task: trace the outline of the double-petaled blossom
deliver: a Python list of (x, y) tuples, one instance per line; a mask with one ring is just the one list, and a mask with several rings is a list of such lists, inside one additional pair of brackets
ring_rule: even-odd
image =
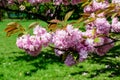
[(100, 45), (95, 45), (99, 47), (95, 48), (95, 52), (99, 55), (102, 56), (106, 54), (114, 45), (113, 40), (109, 38), (105, 37), (103, 37), (103, 42), (102, 46)]
[(72, 29), (74, 28), (70, 25), (68, 25), (66, 29), (67, 30), (57, 30), (53, 35), (52, 43), (53, 42), (55, 46), (56, 47), (60, 49), (67, 50), (70, 48), (76, 48), (76, 45), (82, 41), (83, 40), (81, 36), (81, 32), (77, 29)]
[(24, 35), (22, 36), (18, 38), (17, 37), (17, 42), (16, 43), (19, 48), (24, 50), (29, 54), (32, 56), (36, 56), (40, 53), (42, 46), (42, 44), (39, 37), (36, 36)]
[[(112, 40), (112, 39), (105, 37), (103, 36), (108, 36), (109, 33), (111, 29), (111, 26), (105, 18), (97, 18), (93, 23), (89, 23), (87, 26), (86, 31), (82, 34), (86, 37), (87, 37), (86, 41), (88, 39), (87, 43), (89, 43), (90, 44), (91, 42), (91, 47), (92, 51), (96, 53), (101, 56), (106, 54), (114, 45), (112, 42), (111, 44)], [(112, 22), (117, 23), (116, 19)]]
[(94, 22), (96, 28), (96, 32), (99, 34), (106, 34), (107, 35), (110, 31), (110, 26), (111, 26), (107, 20), (105, 19), (107, 18), (97, 18)]
[(50, 0), (26, 0), (30, 3), (33, 4), (46, 3), (52, 1)]
[(41, 41), (43, 46), (45, 47), (48, 46), (49, 42), (51, 42), (51, 34), (47, 32), (45, 28), (42, 28), (42, 27), (38, 25), (38, 26), (35, 27), (33, 31), (33, 34), (39, 37), (40, 37), (40, 41)]
[(109, 4), (108, 0), (102, 1), (103, 2), (99, 2), (96, 0), (92, 0), (92, 3), (84, 7), (84, 12), (89, 13), (93, 13), (93, 12), (98, 10), (107, 8), (109, 5)]
[[(79, 30), (77, 28), (73, 28), (73, 27), (72, 25), (68, 25), (65, 30), (58, 30), (53, 34), (53, 38), (52, 41), (56, 48), (55, 50), (56, 54), (57, 55), (59, 56), (63, 54), (68, 51), (72, 52), (79, 55), (78, 61), (82, 61), (87, 58), (88, 53), (91, 52), (91, 51), (93, 47), (91, 44), (93, 43), (90, 43), (86, 42), (90, 40), (85, 40), (83, 36), (83, 33)], [(65, 60), (65, 64), (68, 65), (72, 65), (76, 63), (74, 57), (74, 55), (70, 54), (69, 53)]]
[[(86, 38), (86, 44), (89, 44), (90, 47), (89, 50), (90, 48), (89, 52), (96, 53), (101, 56), (105, 55), (114, 45), (113, 40), (109, 38), (105, 37), (97, 37), (95, 38), (91, 37), (93, 38), (88, 38), (88, 41)], [(88, 50), (83, 50), (86, 51)]]
[(8, 4), (13, 4), (14, 2), (14, 0), (8, 0)]
[(28, 2), (32, 4), (35, 3), (35, 0), (27, 0)]
[(37, 56), (40, 52), (43, 46), (45, 47), (48, 46), (49, 43), (51, 39), (51, 35), (48, 33), (47, 33), (45, 29), (39, 26), (37, 26), (34, 30), (34, 35), (30, 36), (31, 35), (24, 35), (18, 38), (17, 37), (17, 42), (16, 43), (19, 48), (24, 50), (29, 54), (32, 56)]
[(117, 17), (116, 17), (112, 19), (112, 25), (111, 23), (112, 28), (112, 32), (120, 32), (120, 22)]
[(68, 54), (64, 62), (67, 66), (71, 66), (76, 64), (76, 62), (72, 54)]
[(109, 5), (109, 4), (108, 0), (106, 0), (99, 2), (97, 0), (93, 0), (93, 1), (92, 5), (95, 11), (100, 9), (104, 9), (108, 7)]
[(62, 0), (53, 0), (53, 3), (56, 5), (60, 5), (62, 2)]
[(67, 5), (71, 4), (74, 5), (78, 4), (83, 0), (53, 0), (53, 2), (55, 5), (59, 5), (62, 4)]
[(83, 0), (71, 0), (71, 4), (75, 5), (81, 2)]
[(95, 29), (97, 31), (95, 31), (98, 36), (99, 34), (102, 35), (100, 34), (108, 35), (111, 29), (111, 25), (110, 24), (106, 19), (107, 18), (97, 18), (92, 22), (88, 23), (86, 26), (86, 30), (91, 30)]

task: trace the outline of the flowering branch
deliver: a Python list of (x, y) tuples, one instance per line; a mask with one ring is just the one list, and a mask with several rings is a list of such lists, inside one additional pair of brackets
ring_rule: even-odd
[(114, 43), (118, 41), (120, 41), (120, 40), (114, 40), (108, 43), (106, 43), (102, 45), (98, 46), (94, 46), (95, 48), (99, 48), (104, 46), (107, 45)]

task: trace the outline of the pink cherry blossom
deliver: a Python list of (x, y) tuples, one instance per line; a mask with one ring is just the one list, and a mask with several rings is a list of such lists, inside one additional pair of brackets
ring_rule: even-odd
[(99, 34), (108, 34), (110, 31), (110, 26), (111, 26), (107, 20), (105, 19), (107, 18), (97, 18), (94, 23), (97, 30), (95, 31)]
[(112, 32), (120, 32), (120, 22), (117, 17), (116, 17), (112, 19), (112, 25), (111, 23), (112, 28)]
[(102, 1), (104, 2), (99, 2), (95, 0), (92, 0), (92, 4), (85, 6), (84, 11), (84, 12), (88, 13), (92, 13), (98, 10), (107, 8), (109, 5), (109, 4), (108, 0)]
[(16, 44), (19, 48), (24, 50), (29, 54), (32, 56), (37, 56), (40, 52), (43, 46), (45, 47), (49, 45), (49, 42), (51, 42), (51, 35), (48, 33), (47, 33), (45, 29), (39, 26), (36, 26), (34, 29), (34, 33), (33, 31), (34, 35), (29, 36), (31, 35), (24, 35), (18, 38), (17, 39)]
[[(114, 46), (114, 43), (110, 43), (110, 42), (112, 42), (112, 40), (108, 38), (106, 38), (106, 37), (104, 38), (104, 44), (107, 44), (107, 45), (102, 46), (95, 49), (95, 51), (97, 54), (101, 56), (105, 55)], [(107, 43), (109, 43), (108, 45)]]
[(80, 3), (82, 0), (72, 0), (71, 3), (73, 5)]

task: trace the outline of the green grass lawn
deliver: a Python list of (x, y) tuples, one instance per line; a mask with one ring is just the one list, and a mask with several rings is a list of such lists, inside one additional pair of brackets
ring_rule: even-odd
[(15, 43), (17, 35), (14, 35), (8, 38), (5, 33), (4, 30), (8, 22), (15, 21), (25, 26), (27, 26), (32, 22), (41, 22), (39, 23), (43, 26), (44, 26), (48, 25), (44, 22), (37, 20), (10, 20), (6, 19), (8, 20), (2, 20), (4, 21), (0, 22), (0, 59), (0, 80), (120, 80), (120, 46), (118, 42), (115, 47), (106, 55), (101, 57), (96, 55), (93, 55), (83, 62), (82, 62), (77, 65), (70, 67), (66, 66), (59, 58), (55, 56), (53, 50), (49, 48), (44, 49), (38, 57), (32, 57), (28, 55), (23, 51), (17, 48)]

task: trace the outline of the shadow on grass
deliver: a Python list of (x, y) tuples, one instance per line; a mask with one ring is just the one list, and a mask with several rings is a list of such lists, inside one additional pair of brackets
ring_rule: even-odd
[(90, 62), (93, 63), (99, 64), (102, 65), (102, 64), (105, 65), (105, 68), (102, 68), (97, 70), (93, 70), (92, 73), (94, 73), (90, 75), (89, 78), (93, 78), (102, 74), (107, 73), (111, 73), (107, 76), (109, 77), (113, 77), (120, 76), (120, 45), (116, 46), (109, 51), (109, 53), (108, 53), (104, 56), (93, 55), (90, 59), (91, 59)]
[(42, 51), (37, 57), (33, 57), (26, 54), (22, 52), (19, 52), (19, 54), (24, 54), (26, 55), (18, 56), (13, 60), (16, 61), (22, 61), (20, 60), (28, 62), (28, 64), (33, 66), (36, 68), (29, 70), (29, 71), (24, 73), (26, 77), (27, 76), (30, 76), (34, 73), (38, 71), (40, 69), (47, 69), (47, 66), (50, 64), (54, 64), (55, 63), (61, 66), (62, 66), (62, 62), (63, 63), (61, 59), (59, 57), (55, 56), (54, 52), (52, 50), (48, 50), (46, 51)]
[[(85, 73), (91, 74), (86, 78), (91, 78), (89, 79), (94, 78), (102, 74), (103, 74), (107, 73), (105, 74), (110, 73), (108, 76), (105, 77), (111, 78), (112, 77), (116, 77), (120, 76), (120, 48), (119, 50), (120, 46), (120, 45), (116, 46), (109, 51), (109, 53), (108, 53), (104, 56), (99, 56), (95, 54), (94, 54), (88, 58), (88, 62), (92, 65), (92, 64), (105, 65), (105, 67), (103, 68), (97, 69), (93, 69), (91, 72), (82, 70), (77, 72), (71, 73), (72, 76), (79, 75), (83, 75)], [(119, 60), (116, 59), (119, 58)]]
[[(120, 45), (119, 45), (117, 46), (116, 46), (110, 50), (111, 51), (104, 56), (93, 55), (89, 58), (88, 59), (90, 64), (91, 62), (91, 65), (95, 63), (96, 64), (101, 65), (105, 65), (105, 67), (98, 69), (94, 69), (90, 72), (85, 70), (82, 70), (75, 72), (69, 74), (73, 76), (77, 75), (80, 75), (84, 73), (86, 73), (91, 74), (87, 77), (91, 79), (92, 78), (94, 78), (102, 74), (109, 73), (111, 73), (107, 76), (105, 76), (109, 78), (113, 77), (120, 76), (120, 59), (118, 60), (115, 59), (120, 58)], [(34, 73), (38, 71), (40, 69), (47, 69), (47, 67), (49, 64), (53, 64), (55, 63), (61, 66), (63, 63), (61, 59), (59, 57), (55, 56), (54, 52), (51, 50), (44, 50), (46, 51), (42, 51), (42, 52), (39, 56), (35, 57), (34, 57), (27, 55), (18, 56), (13, 60), (15, 61), (19, 61), (23, 60), (27, 62), (29, 63), (27, 64), (34, 66), (35, 68), (36, 69), (31, 69), (27, 72), (23, 73), (26, 75), (24, 76), (30, 76)], [(23, 52), (19, 52), (19, 54), (23, 54)], [(83, 66), (81, 67), (80, 65), (80, 68), (83, 68)], [(78, 65), (77, 67), (79, 67)]]

